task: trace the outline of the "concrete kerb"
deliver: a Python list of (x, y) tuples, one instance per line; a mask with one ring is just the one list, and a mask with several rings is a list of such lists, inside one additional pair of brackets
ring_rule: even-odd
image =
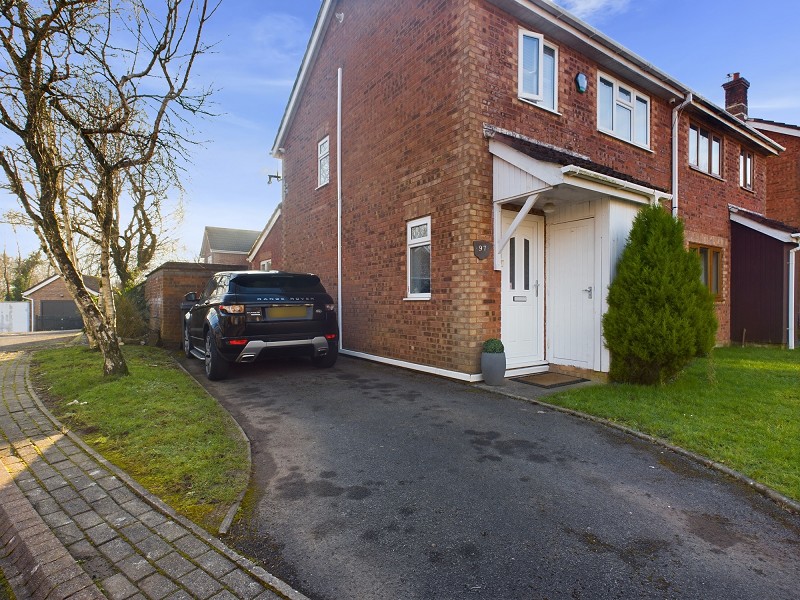
[[(246, 494), (247, 487), (239, 495), (228, 511), (219, 528), (219, 534), (223, 535), (227, 533), (240, 506)], [(240, 435), (246, 444), (248, 469), (249, 474), (252, 472), (252, 455), (251, 442), (246, 434), (239, 424), (221, 404), (217, 403), (228, 415), (231, 421), (238, 430)], [(210, 396), (207, 390), (200, 385), (196, 380), (193, 375), (186, 370), (176, 359), (175, 363), (202, 392)]]
[(800, 514), (800, 503), (757, 481), (725, 465), (693, 452), (674, 445), (665, 440), (638, 431), (612, 421), (567, 408), (551, 404), (538, 399), (530, 398), (502, 390), (495, 386), (490, 386), (482, 384), (472, 384), (481, 389), (514, 399), (537, 405), (618, 430), (632, 436), (659, 446), (688, 458), (707, 467), (718, 471), (754, 489), (777, 504), (777, 505), (791, 513)]
[[(58, 420), (43, 404), (33, 388), (26, 374), (26, 385), (30, 394), (37, 406), (54, 425), (55, 429), (66, 435), (69, 439), (137, 493), (148, 505), (169, 517), (208, 544), (213, 547), (256, 579), (260, 581), (288, 600), (310, 600), (306, 596), (295, 590), (287, 584), (229, 548), (202, 528), (176, 512), (157, 497), (153, 495), (127, 474), (108, 461), (85, 443), (81, 438), (73, 433)], [(249, 451), (250, 444), (248, 439), (247, 443)], [(233, 515), (236, 511), (232, 507)]]

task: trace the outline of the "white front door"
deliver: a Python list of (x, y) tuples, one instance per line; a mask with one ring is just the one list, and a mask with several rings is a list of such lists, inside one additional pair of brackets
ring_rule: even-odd
[(556, 364), (571, 365), (589, 369), (594, 369), (595, 348), (598, 343), (596, 308), (599, 291), (596, 287), (595, 270), (595, 247), (594, 218), (552, 225), (548, 229), (548, 360)]
[[(543, 329), (543, 297), (544, 291), (543, 270), (543, 218), (529, 214), (519, 225), (514, 235), (502, 251), (501, 338), (504, 345), (508, 369), (520, 368), (542, 362), (544, 358)], [(508, 230), (516, 214), (504, 210), (502, 219), (504, 232)]]

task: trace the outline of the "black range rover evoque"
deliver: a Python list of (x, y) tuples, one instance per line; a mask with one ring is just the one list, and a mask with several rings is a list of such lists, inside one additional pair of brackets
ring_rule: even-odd
[(334, 303), (317, 276), (313, 274), (276, 271), (226, 271), (214, 274), (200, 297), (194, 292), (186, 294), (185, 301), (194, 303), (185, 315), (183, 341), (186, 356), (204, 359), (206, 376), (213, 381), (227, 377), (229, 362), (251, 362), (268, 355), (304, 354), (311, 357), (313, 364), (319, 367), (332, 367), (338, 358), (338, 326)]

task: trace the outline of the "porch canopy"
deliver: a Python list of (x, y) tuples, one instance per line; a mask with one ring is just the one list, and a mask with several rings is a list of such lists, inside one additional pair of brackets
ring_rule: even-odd
[[(653, 203), (663, 200), (671, 200), (672, 196), (664, 190), (592, 161), (586, 156), (527, 138), (518, 134), (489, 125), (484, 125), (484, 134), (489, 140), (489, 150), (495, 158), (493, 184), (494, 269), (501, 270), (500, 258), (503, 250), (521, 222), (534, 208), (541, 210), (546, 214), (552, 212), (559, 206), (595, 199), (612, 197), (640, 204)], [(504, 204), (521, 206), (519, 213), (506, 231), (502, 231), (501, 209)]]

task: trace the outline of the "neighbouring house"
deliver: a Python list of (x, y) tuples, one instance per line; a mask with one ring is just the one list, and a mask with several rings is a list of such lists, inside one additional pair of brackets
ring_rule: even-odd
[[(731, 332), (731, 205), (758, 215), (765, 212), (767, 159), (783, 150), (779, 144), (551, 2), (544, 0), (457, 0), (389, 2), (366, 0), (324, 0), (272, 149), (283, 162), (283, 194), (279, 221), (265, 237), (282, 269), (317, 272), (337, 300), (343, 353), (470, 381), (480, 380), (479, 355), (483, 340), (499, 336), (505, 344), (509, 376), (546, 370), (549, 366), (603, 372), (610, 366), (601, 326), (609, 283), (637, 210), (648, 203), (662, 203), (683, 220), (688, 244), (703, 259), (703, 279), (716, 298), (719, 343), (729, 343)], [(739, 178), (741, 157), (748, 157), (746, 178)]]
[(204, 232), (200, 255), (200, 261), (208, 264), (231, 265), (246, 265), (248, 261), (247, 257), (254, 243), (261, 233), (260, 231), (235, 229), (206, 226)]
[(281, 262), (280, 258), (283, 250), (283, 230), (281, 218), (281, 207), (280, 203), (271, 216), (267, 224), (253, 244), (247, 257), (247, 261), (251, 269), (267, 271), (272, 270), (279, 270)]
[[(783, 123), (750, 117), (748, 113), (748, 90), (751, 83), (735, 72), (724, 86), (726, 110), (784, 146), (784, 151), (767, 159), (766, 203), (763, 210), (754, 214), (735, 205), (731, 206), (732, 257), (731, 288), (732, 305), (731, 336), (733, 341), (779, 344), (794, 348), (798, 343), (800, 329), (800, 261), (797, 256), (800, 245), (800, 127)], [(749, 155), (740, 156), (740, 185), (747, 185)]]
[[(31, 303), (31, 331), (41, 331), (83, 329), (83, 322), (77, 307), (68, 290), (66, 284), (60, 275), (53, 275), (24, 291), (21, 296)], [(94, 296), (98, 296), (100, 285), (99, 277), (84, 276), (83, 280), (88, 292)]]

